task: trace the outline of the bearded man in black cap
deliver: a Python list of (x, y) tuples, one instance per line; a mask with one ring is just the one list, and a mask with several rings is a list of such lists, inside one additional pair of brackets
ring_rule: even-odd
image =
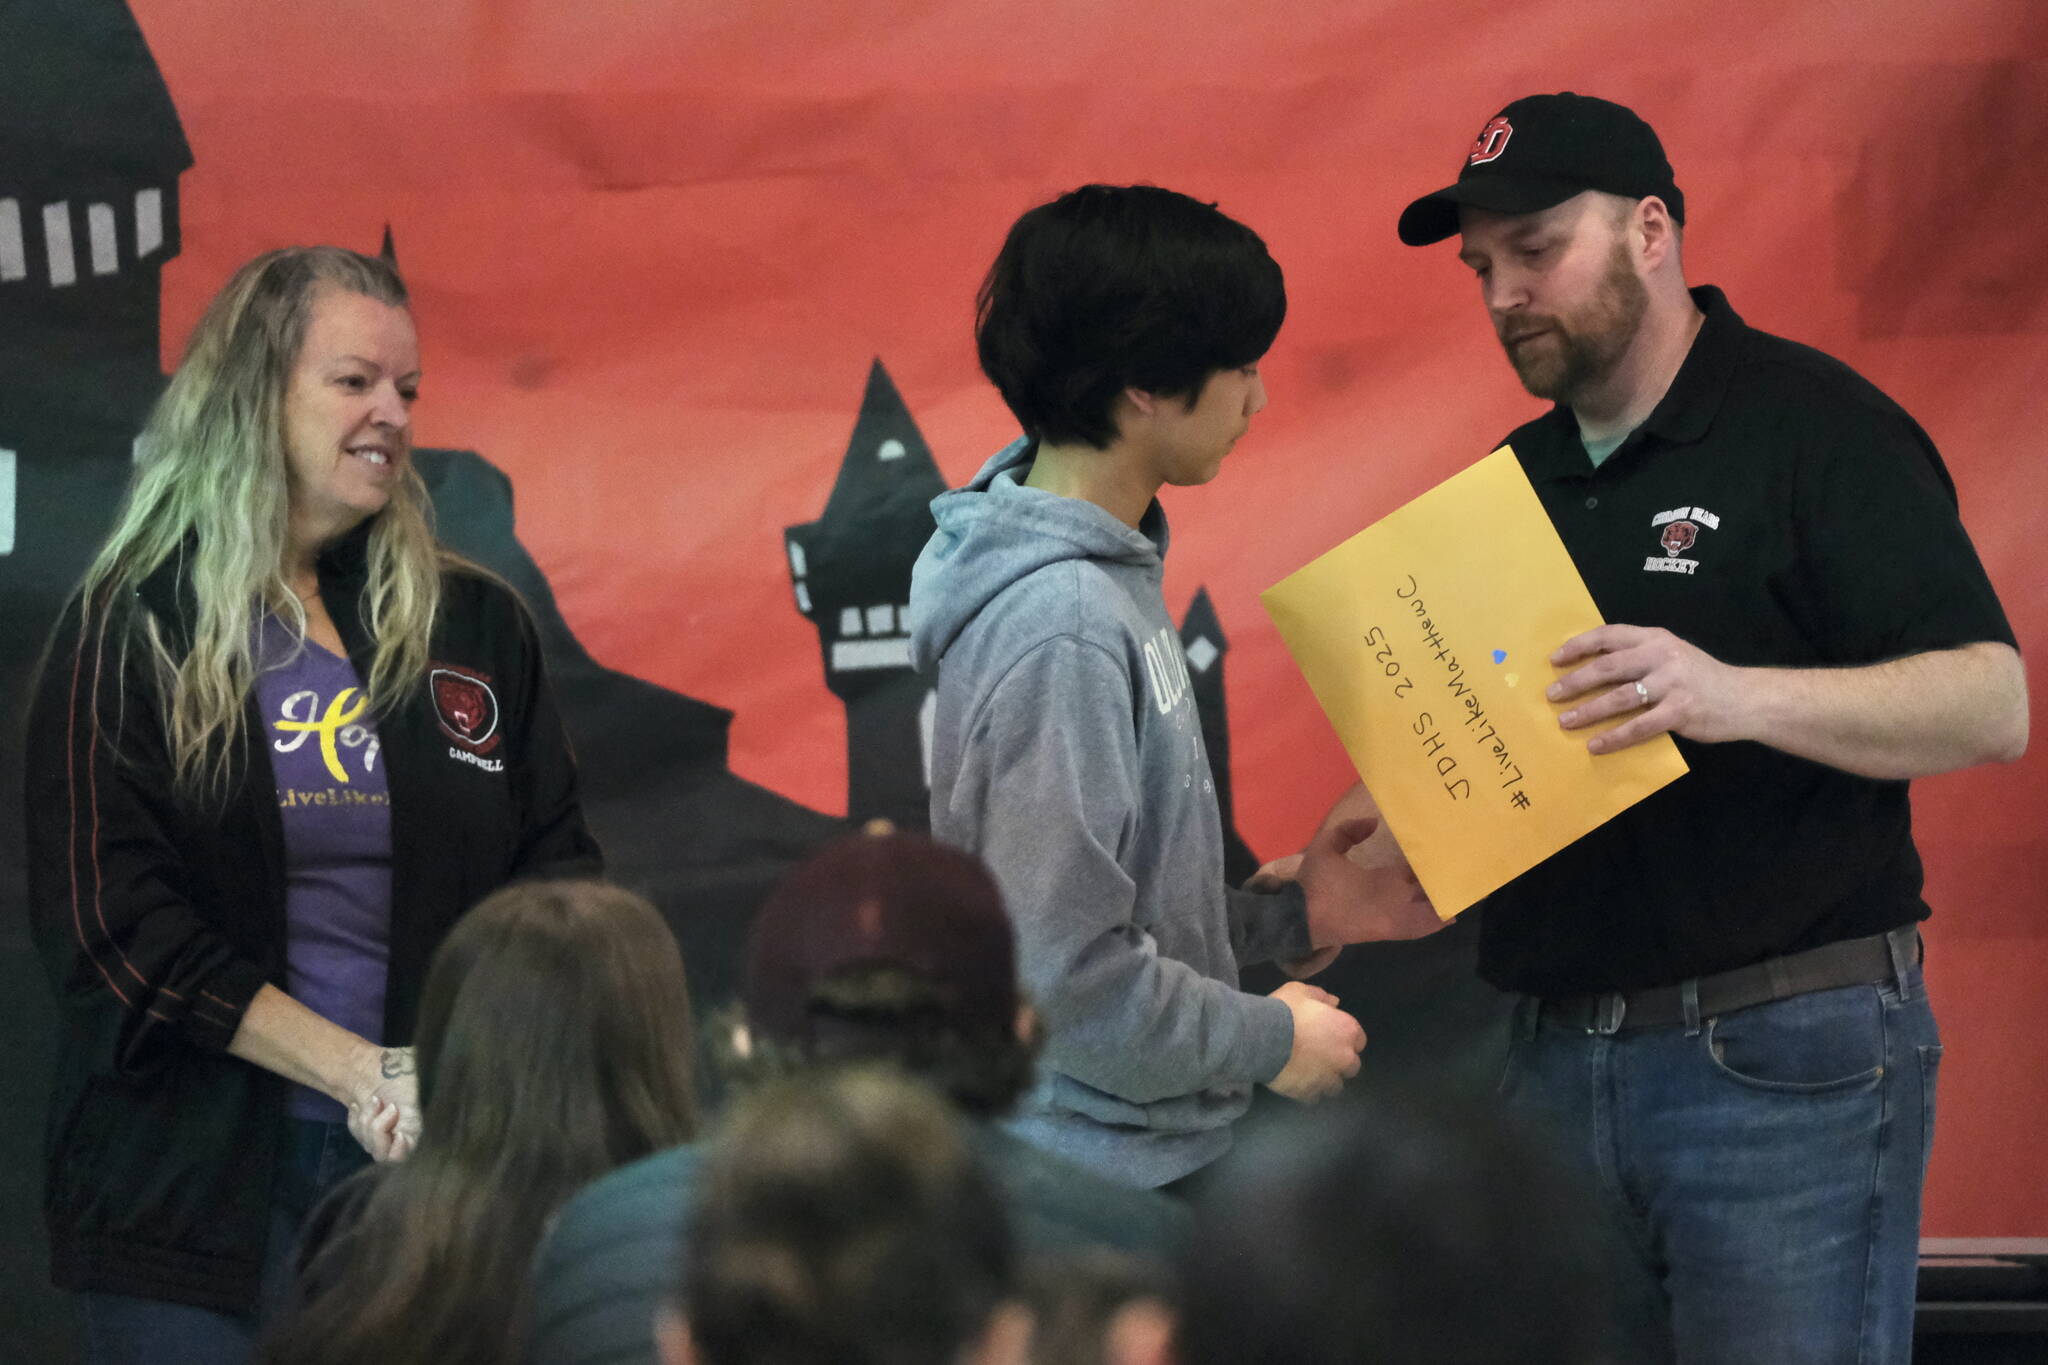
[(2021, 755), (2028, 703), (2013, 634), (1959, 521), (1954, 486), (1929, 437), (1900, 407), (1836, 359), (1746, 326), (1717, 288), (1688, 289), (1680, 260), (1686, 206), (1655, 132), (1622, 105), (1569, 93), (1516, 100), (1483, 125), (1454, 184), (1408, 206), (1398, 232), (1412, 246), (1458, 236), (1494, 329), (1525, 388), (1557, 405), (1507, 438), (1609, 624), (1559, 643), (1550, 694), (1568, 731), (1620, 719), (1587, 741), (1596, 756), (1672, 733), (1691, 771), (1484, 901), (1481, 972), (1521, 998), (1504, 1094), (1554, 1126), (1612, 1205), (1632, 1311), (1628, 1359), (1709, 1362), (1906, 1361), (1910, 1352), (1920, 1199), (1941, 1049), (1920, 969), (1921, 865), (1910, 834), (1907, 779)]

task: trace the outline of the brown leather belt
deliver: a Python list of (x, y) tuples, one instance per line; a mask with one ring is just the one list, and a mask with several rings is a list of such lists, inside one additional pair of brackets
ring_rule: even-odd
[(1841, 941), (1675, 985), (1631, 991), (1543, 998), (1538, 1006), (1543, 1017), (1559, 1025), (1593, 1034), (1611, 1034), (1626, 1029), (1675, 1025), (1686, 1021), (1686, 993), (1689, 986), (1696, 992), (1696, 1017), (1714, 1016), (1818, 990), (1881, 982), (1895, 977), (1898, 963), (1919, 962), (1921, 951), (1917, 925), (1908, 925), (1889, 933)]

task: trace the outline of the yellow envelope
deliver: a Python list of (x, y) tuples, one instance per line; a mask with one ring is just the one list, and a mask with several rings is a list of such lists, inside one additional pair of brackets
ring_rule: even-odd
[(1548, 657), (1565, 640), (1604, 622), (1510, 447), (1501, 448), (1302, 568), (1260, 597), (1440, 915), (1449, 918), (1682, 774), (1687, 767), (1667, 734), (1614, 754), (1591, 756), (1584, 746), (1594, 730), (1563, 731), (1543, 690), (1560, 674)]

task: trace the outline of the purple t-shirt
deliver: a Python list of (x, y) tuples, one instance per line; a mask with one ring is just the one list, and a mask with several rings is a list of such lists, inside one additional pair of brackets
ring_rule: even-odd
[[(284, 623), (267, 613), (259, 626), (255, 692), (265, 721), (282, 822), (287, 869), (288, 993), (317, 1013), (373, 1042), (381, 1041), (388, 959), (392, 879), (389, 794), (378, 739), (358, 676), (350, 661), (309, 640), (301, 646)], [(334, 1121), (346, 1116), (340, 1104), (316, 1090), (294, 1086), (290, 1109), (295, 1116)]]

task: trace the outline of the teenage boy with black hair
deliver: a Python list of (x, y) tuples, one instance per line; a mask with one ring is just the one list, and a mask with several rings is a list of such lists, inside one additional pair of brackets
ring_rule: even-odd
[(933, 502), (938, 529), (912, 572), (913, 654), (919, 670), (938, 675), (931, 772), (933, 833), (981, 855), (994, 871), (1019, 932), (1020, 978), (1048, 1024), (1041, 1079), (1014, 1124), (1028, 1139), (1123, 1182), (1158, 1187), (1183, 1179), (1224, 1153), (1255, 1082), (1302, 1101), (1336, 1091), (1358, 1068), (1364, 1034), (1329, 994), (1295, 981), (1266, 998), (1237, 990), (1239, 963), (1271, 959), (1300, 963), (1339, 943), (1422, 936), (1441, 924), (1406, 871), (1366, 871), (1343, 855), (1373, 827), (1362, 820), (1333, 826), (1306, 849), (1298, 882), (1268, 896), (1226, 887), (1219, 811), (1180, 644), (1160, 593), (1167, 534), (1157, 489), (1207, 483), (1267, 399), (1258, 367), (1286, 313), (1282, 273), (1256, 234), (1207, 205), (1162, 188), (1087, 185), (1026, 213), (1012, 229), (977, 298), (979, 360), (1027, 433), (994, 457), (968, 486)]

